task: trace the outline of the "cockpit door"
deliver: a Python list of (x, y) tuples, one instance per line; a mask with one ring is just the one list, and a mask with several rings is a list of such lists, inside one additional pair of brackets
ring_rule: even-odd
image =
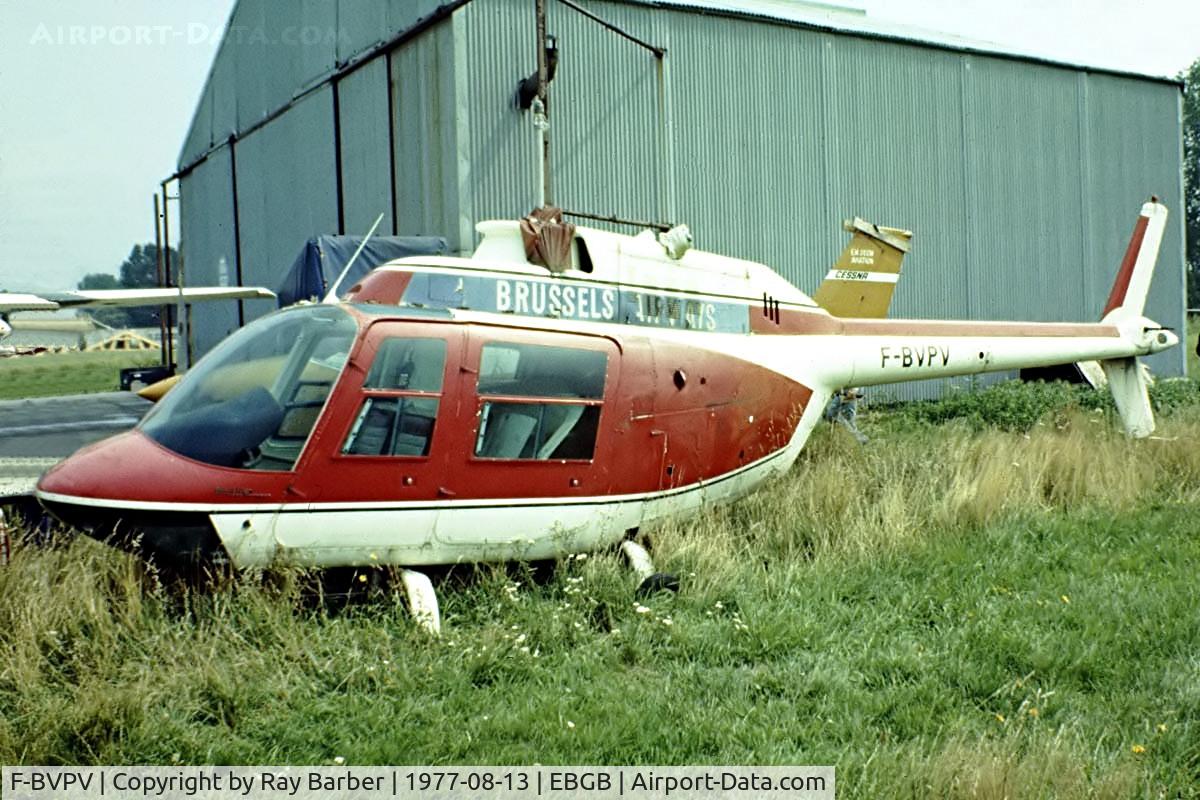
[(462, 326), (403, 320), (382, 320), (372, 323), (350, 361), (319, 429), (319, 451), (297, 477), (292, 501), (298, 513), (284, 509), (276, 526), (278, 544), (299, 560), (315, 560), (319, 563), (427, 563), (444, 491), (450, 454), (457, 437), (464, 337)]

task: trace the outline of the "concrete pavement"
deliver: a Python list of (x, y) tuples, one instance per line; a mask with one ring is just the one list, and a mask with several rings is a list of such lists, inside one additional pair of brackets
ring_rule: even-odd
[(128, 391), (81, 395), (0, 401), (0, 496), (30, 493), (38, 478), (48, 467), (86, 445), (133, 427), (153, 404)]

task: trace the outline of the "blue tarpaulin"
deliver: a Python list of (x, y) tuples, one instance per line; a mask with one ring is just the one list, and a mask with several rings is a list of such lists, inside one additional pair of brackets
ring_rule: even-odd
[[(364, 237), (358, 236), (323, 235), (308, 240), (276, 291), (280, 308), (301, 300), (322, 299), (350, 260)], [(400, 237), (371, 237), (338, 288), (339, 296), (344, 294), (376, 266), (394, 259), (422, 255), (442, 255), (448, 253), (447, 241), (442, 237), (420, 236)]]

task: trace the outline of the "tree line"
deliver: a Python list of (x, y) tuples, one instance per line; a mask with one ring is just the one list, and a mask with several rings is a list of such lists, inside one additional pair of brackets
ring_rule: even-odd
[[(159, 286), (158, 273), (159, 248), (152, 243), (141, 245), (134, 245), (129, 254), (119, 268), (117, 275), (109, 273), (89, 273), (78, 284), (78, 289), (103, 289), (146, 288)], [(99, 308), (86, 311), (98, 322), (112, 328), (131, 328), (158, 327), (161, 309), (157, 307), (130, 307), (126, 308)], [(171, 265), (172, 276), (178, 276), (179, 253), (173, 248), (168, 248)]]

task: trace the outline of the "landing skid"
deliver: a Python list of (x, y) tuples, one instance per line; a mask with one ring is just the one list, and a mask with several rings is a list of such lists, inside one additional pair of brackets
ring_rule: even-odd
[(653, 562), (648, 552), (644, 547), (632, 540), (625, 540), (621, 545), (621, 549), (631, 568), (641, 580), (636, 593), (638, 597), (650, 596), (664, 590), (672, 592), (679, 592), (679, 582), (677, 577), (668, 573), (656, 572)]
[[(441, 631), (440, 611), (436, 592), (429, 577), (422, 572), (404, 568), (400, 574), (412, 616), (417, 625), (432, 636), (439, 636)], [(639, 597), (646, 597), (662, 591), (679, 592), (679, 579), (672, 574), (656, 571), (653, 562), (646, 548), (630, 539), (621, 543), (621, 550), (640, 582), (635, 594)]]
[(402, 582), (407, 596), (411, 613), (418, 626), (433, 636), (439, 636), (441, 627), (439, 606), (435, 590), (428, 576), (421, 572), (405, 569), (401, 573)]

